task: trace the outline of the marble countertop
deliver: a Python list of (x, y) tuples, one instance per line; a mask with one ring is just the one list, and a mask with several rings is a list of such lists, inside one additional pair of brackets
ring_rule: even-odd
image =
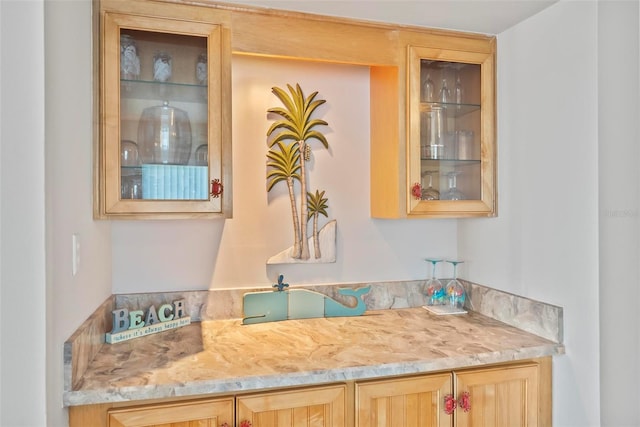
[(436, 316), (419, 307), (368, 311), (363, 316), (296, 320), (241, 326), (241, 319), (204, 320), (181, 328), (115, 344), (102, 346), (73, 387), (63, 393), (66, 406), (217, 393), (230, 393), (290, 386), (298, 386), (408, 374), (423, 373), (540, 357), (565, 353), (563, 345), (475, 312), (463, 315)]

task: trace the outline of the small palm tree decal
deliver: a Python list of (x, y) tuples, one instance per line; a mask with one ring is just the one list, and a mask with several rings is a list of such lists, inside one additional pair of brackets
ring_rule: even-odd
[(318, 218), (320, 214), (324, 215), (326, 217), (328, 216), (326, 210), (328, 207), (327, 203), (328, 199), (324, 197), (325, 191), (320, 192), (316, 190), (315, 194), (308, 192), (309, 220), (313, 217), (313, 231), (314, 253), (316, 259), (321, 258), (318, 227)]
[[(327, 125), (326, 121), (319, 119), (312, 119), (311, 116), (318, 107), (326, 102), (325, 100), (316, 100), (317, 91), (306, 97), (297, 83), (295, 88), (287, 84), (288, 92), (278, 87), (271, 88), (273, 92), (280, 100), (285, 107), (276, 107), (268, 109), (269, 113), (275, 113), (282, 118), (274, 122), (267, 131), (267, 136), (276, 135), (269, 143), (270, 150), (267, 156), (271, 160), (268, 164), (272, 169), (267, 173), (267, 178), (271, 179), (268, 191), (279, 181), (286, 180), (289, 187), (289, 193), (292, 204), (292, 215), (294, 226), (294, 249), (292, 257), (306, 260), (310, 258), (307, 235), (307, 224), (308, 220), (306, 168), (305, 162), (309, 160), (310, 150), (307, 140), (315, 139), (321, 142), (328, 149), (328, 142), (322, 133), (314, 129), (317, 125)], [(293, 192), (293, 179), (298, 179), (300, 183), (301, 205), (299, 222)], [(273, 182), (280, 172), (285, 173), (281, 178)], [(285, 177), (291, 171), (291, 180)], [(290, 141), (289, 145), (282, 144), (283, 141)], [(285, 163), (292, 160), (291, 165)], [(281, 151), (279, 155), (278, 152), (275, 147)], [(288, 153), (284, 153), (285, 147)]]

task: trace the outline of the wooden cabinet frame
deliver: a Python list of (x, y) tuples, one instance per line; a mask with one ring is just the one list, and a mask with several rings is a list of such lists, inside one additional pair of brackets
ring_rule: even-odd
[[(480, 110), (473, 114), (479, 114), (479, 136), (480, 141), (479, 160), (479, 181), (480, 198), (473, 197), (469, 200), (443, 200), (425, 201), (408, 195), (407, 204), (408, 216), (442, 217), (494, 216), (496, 212), (496, 185), (495, 112), (495, 58), (494, 44), (488, 41), (481, 51), (472, 46), (449, 49), (438, 47), (407, 46), (407, 86), (408, 100), (407, 123), (408, 134), (407, 153), (407, 194), (413, 184), (421, 181), (420, 123), (421, 97), (420, 64), (422, 59), (463, 64), (473, 64), (480, 68), (480, 83), (479, 88)], [(447, 109), (453, 108), (451, 103)]]
[[(409, 152), (407, 125), (411, 108), (408, 104), (407, 47), (411, 46), (458, 51), (489, 53), (495, 52), (495, 37), (475, 34), (371, 22), (238, 5), (232, 5), (203, 0), (195, 7), (192, 2), (180, 0), (102, 0), (99, 7), (117, 7), (125, 12), (145, 15), (162, 14), (176, 19), (197, 22), (216, 22), (223, 27), (222, 42), (230, 47), (230, 53), (223, 57), (223, 70), (230, 70), (231, 55), (251, 55), (366, 66), (370, 71), (371, 197), (370, 216), (379, 218), (487, 216), (486, 209), (467, 209), (459, 212), (457, 205), (434, 211), (429, 209), (408, 210), (410, 185)], [(495, 121), (495, 102), (487, 98), (486, 135), (484, 143), (487, 159), (495, 155), (495, 139), (491, 123)], [(133, 215), (142, 218), (175, 217), (197, 217), (208, 216), (197, 207), (185, 208), (182, 214), (155, 213)], [(223, 86), (222, 117), (223, 129), (230, 129), (230, 112), (231, 94)], [(491, 177), (487, 171), (482, 179), (486, 181), (482, 196), (488, 205), (492, 202), (486, 198), (495, 193), (495, 172)], [(226, 163), (225, 185), (225, 197), (231, 197), (230, 153), (222, 160)], [(96, 196), (96, 217), (104, 217), (105, 201)], [(126, 218), (126, 214), (114, 213), (111, 218)], [(230, 131), (222, 136), (230, 144)], [(100, 194), (100, 188), (96, 184), (96, 194)], [(496, 73), (488, 69), (488, 75)]]
[[(230, 217), (232, 189), (231, 172), (231, 82), (229, 13), (210, 8), (139, 1), (103, 0), (96, 4), (98, 16), (94, 21), (99, 28), (99, 42), (96, 60), (99, 86), (96, 106), (98, 129), (95, 156), (95, 183), (94, 214), (95, 218), (126, 219), (217, 217)], [(208, 170), (210, 180), (217, 179), (223, 183), (224, 189), (221, 196), (198, 200), (135, 200), (121, 198), (120, 142), (122, 138), (120, 118), (121, 97), (119, 67), (120, 48), (119, 37), (121, 29), (134, 30), (199, 37), (207, 40), (207, 50), (209, 77), (204, 104), (208, 113), (207, 141), (209, 148)]]

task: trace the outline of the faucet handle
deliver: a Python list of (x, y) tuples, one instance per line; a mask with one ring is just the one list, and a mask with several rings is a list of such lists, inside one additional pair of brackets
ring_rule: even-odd
[(289, 284), (283, 282), (284, 277), (281, 273), (278, 278), (278, 283), (272, 285), (273, 288), (277, 288), (277, 291), (283, 291), (285, 287), (289, 287)]

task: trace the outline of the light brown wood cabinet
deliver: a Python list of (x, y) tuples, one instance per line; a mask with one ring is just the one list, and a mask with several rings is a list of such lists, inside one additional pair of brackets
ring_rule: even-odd
[(99, 11), (99, 44), (97, 59), (99, 74), (98, 130), (96, 151), (95, 217), (100, 218), (178, 218), (231, 216), (231, 118), (231, 58), (229, 13), (212, 8), (149, 2), (126, 2), (115, 0), (101, 0)]
[(408, 214), (426, 216), (493, 216), (495, 212), (495, 96), (494, 79), (495, 45), (490, 41), (481, 44), (475, 41), (464, 47), (450, 48), (445, 45), (437, 47), (408, 46), (407, 58), (408, 78), (408, 179), (411, 194), (408, 199)]
[[(108, 419), (107, 427), (220, 427), (226, 423), (229, 427), (233, 426), (233, 415), (234, 401), (232, 397), (222, 399), (213, 399), (190, 402), (168, 403), (122, 409), (110, 410), (107, 415)], [(86, 424), (87, 426), (96, 424)]]
[[(356, 384), (356, 427), (420, 427), (424, 426), (445, 427), (489, 426), (497, 427), (551, 426), (550, 391), (550, 361), (543, 361), (490, 368), (455, 371), (451, 373), (428, 375), (407, 378), (383, 380)], [(451, 405), (447, 408), (447, 401), (453, 401), (455, 406)], [(466, 393), (466, 402), (462, 401)]]
[[(406, 38), (406, 156), (399, 161), (406, 161), (405, 168), (397, 167), (398, 153), (389, 142), (394, 133), (389, 133), (382, 116), (388, 113), (390, 103), (395, 99), (403, 100), (402, 96), (391, 91), (390, 81), (394, 80), (393, 71), (382, 69), (372, 75), (372, 216), (392, 218), (401, 217), (457, 217), (494, 216), (496, 212), (495, 78), (495, 40), (488, 38), (473, 38), (457, 34), (441, 37), (429, 36)], [(404, 169), (406, 175), (398, 182), (388, 173), (401, 174)], [(387, 110), (377, 111), (375, 105), (385, 106)], [(404, 111), (402, 104), (396, 111)], [(379, 141), (377, 135), (383, 135)]]
[(524, 426), (550, 426), (550, 415), (541, 409), (545, 406), (538, 401), (543, 397), (548, 395), (548, 390), (540, 391), (540, 367), (537, 363), (507, 368), (479, 370), (454, 373), (456, 396), (466, 391), (470, 397), (470, 409), (466, 411), (457, 408), (455, 412), (455, 426), (468, 426), (489, 425), (497, 427)]
[(348, 387), (345, 383), (333, 385), (254, 393), (236, 396), (231, 396), (185, 400), (165, 400), (147, 404), (136, 402), (79, 406), (71, 407), (69, 413), (69, 427), (197, 427), (228, 427), (241, 426), (243, 421), (249, 421), (252, 427), (286, 427), (294, 425), (301, 425), (319, 427), (343, 427), (352, 425), (349, 420), (353, 418), (348, 406)]
[(263, 393), (237, 397), (237, 424), (245, 420), (250, 421), (252, 427), (274, 427), (303, 426), (326, 427), (342, 427), (347, 426), (346, 401), (346, 384), (324, 387), (318, 387), (313, 389)]
[[(161, 403), (132, 408), (108, 410), (108, 427), (224, 427), (240, 426), (243, 421), (248, 421), (252, 427), (288, 426), (297, 425), (324, 427), (343, 427), (347, 425), (345, 411), (346, 385), (339, 385), (298, 390), (267, 392), (240, 396), (234, 399), (234, 397), (187, 402)], [(236, 414), (234, 419), (234, 402), (236, 406)]]
[(452, 386), (451, 374), (445, 373), (406, 378), (390, 379), (356, 384), (356, 402), (357, 406), (356, 423), (357, 427), (416, 426), (450, 427), (452, 418), (443, 414), (442, 404), (445, 395), (451, 392)]
[[(484, 426), (501, 427), (541, 427), (551, 425), (551, 357), (529, 361), (454, 371), (368, 381), (359, 381), (296, 389), (274, 390), (234, 396), (206, 397), (196, 400), (165, 400), (146, 404), (128, 402), (70, 407), (70, 427), (117, 427), (194, 426), (223, 427), (225, 422), (230, 426), (240, 427), (242, 421), (249, 421), (253, 427), (287, 427), (294, 425), (321, 427), (460, 427)], [(446, 401), (450, 396), (457, 406), (451, 414), (446, 413)], [(464, 410), (461, 400), (463, 393), (468, 393), (468, 411)]]

